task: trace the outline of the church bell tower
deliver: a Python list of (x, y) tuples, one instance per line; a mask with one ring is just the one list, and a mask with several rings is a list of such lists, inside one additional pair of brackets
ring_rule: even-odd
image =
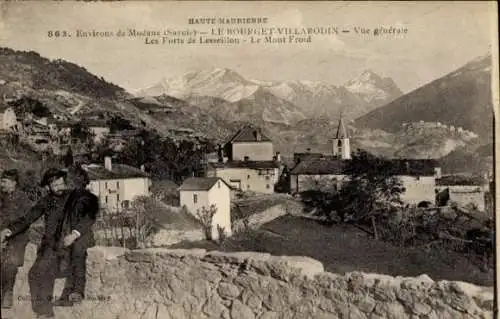
[(333, 154), (336, 158), (343, 159), (351, 159), (351, 155), (349, 135), (348, 136), (344, 123), (343, 118), (341, 115), (338, 125), (336, 136), (333, 140)]

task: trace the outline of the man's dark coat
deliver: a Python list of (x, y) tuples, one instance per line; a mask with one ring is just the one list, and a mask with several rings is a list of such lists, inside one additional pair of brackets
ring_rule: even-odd
[[(17, 189), (13, 194), (0, 194), (0, 229), (7, 228), (9, 224), (28, 213), (29, 210), (33, 204), (25, 193)], [(17, 234), (9, 239), (6, 246), (2, 251), (2, 263), (8, 263), (14, 266), (23, 266), (26, 247), (29, 240), (29, 231), (24, 231)]]
[(87, 247), (93, 244), (94, 239), (91, 230), (91, 228), (95, 220), (99, 206), (97, 197), (86, 190), (74, 190), (65, 192), (61, 196), (57, 196), (50, 194), (44, 197), (25, 215), (20, 217), (7, 226), (13, 233), (12, 238), (26, 231), (32, 223), (42, 216), (44, 216), (45, 228), (39, 249), (37, 254), (43, 254), (46, 249), (50, 249), (54, 251), (59, 252), (63, 250), (63, 246), (62, 239), (73, 230), (77, 230), (81, 235), (74, 244), (81, 245)]
[(75, 242), (74, 245), (82, 245), (88, 247), (95, 245), (95, 240), (92, 227), (96, 220), (99, 210), (99, 202), (98, 197), (93, 194), (89, 191), (85, 189), (77, 189), (72, 191), (68, 197), (65, 207), (66, 213), (67, 215), (66, 224), (63, 228), (65, 232), (70, 232), (74, 230), (78, 231), (81, 235)]

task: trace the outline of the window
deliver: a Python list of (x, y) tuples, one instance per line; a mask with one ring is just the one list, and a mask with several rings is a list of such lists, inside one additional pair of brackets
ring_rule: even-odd
[(108, 196), (105, 196), (105, 202), (108, 203)]
[(270, 176), (265, 176), (266, 181), (267, 180), (270, 180)]
[(342, 141), (339, 139), (337, 143), (337, 144), (340, 148), (342, 145)]
[(218, 186), (219, 189), (221, 186), (221, 182), (219, 180), (217, 184)]
[(197, 203), (198, 202), (198, 198), (197, 194), (193, 194), (193, 203)]
[(266, 184), (266, 189), (269, 189), (270, 187), (270, 185), (268, 184)]
[(120, 197), (118, 193), (117, 196), (117, 201), (120, 201)]
[(250, 189), (250, 186), (251, 185), (247, 184), (247, 189)]
[(109, 188), (108, 187), (108, 182), (105, 182), (105, 189)]
[(251, 176), (249, 175), (247, 175), (247, 179), (250, 179)]
[(119, 189), (119, 181), (117, 181), (116, 184), (116, 188)]

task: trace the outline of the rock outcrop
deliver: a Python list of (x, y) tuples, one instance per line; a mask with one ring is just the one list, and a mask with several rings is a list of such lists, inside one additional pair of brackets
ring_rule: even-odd
[[(94, 247), (89, 250), (87, 296), (83, 304), (70, 308), (56, 308), (57, 319), (114, 319), (225, 318), (229, 319), (328, 318), (392, 318), (396, 319), (413, 318), (441, 319), (478, 318), (493, 318), (493, 289), (460, 282), (434, 281), (425, 275), (415, 278), (404, 278), (354, 272), (340, 275), (325, 272), (322, 263), (307, 257), (279, 257), (263, 253), (247, 252), (232, 253), (210, 252), (201, 249), (185, 250), (172, 250), (161, 248), (154, 248), (132, 251), (120, 248)], [(15, 318), (32, 318), (26, 281), (27, 265), (19, 275), (16, 290)], [(34, 248), (30, 246), (27, 259), (32, 259)], [(56, 284), (56, 295), (61, 291), (62, 281)]]

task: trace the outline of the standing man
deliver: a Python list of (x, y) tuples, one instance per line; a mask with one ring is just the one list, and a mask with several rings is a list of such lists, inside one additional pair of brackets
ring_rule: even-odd
[[(12, 308), (13, 302), (13, 293), (15, 282), (19, 267), (23, 266), (26, 247), (29, 240), (29, 232), (21, 232), (10, 238), (5, 245), (2, 242), (1, 261), (1, 272), (0, 276), (1, 282), (1, 300), (2, 313), (6, 314)], [(17, 170), (5, 170), (0, 177), (0, 229), (4, 229), (12, 222), (27, 213), (31, 207), (31, 203), (26, 194), (20, 190), (19, 183), (19, 174)]]
[(39, 200), (26, 215), (19, 218), (8, 224), (7, 228), (2, 230), (0, 234), (2, 244), (6, 238), (11, 238), (26, 231), (30, 226), (34, 222), (43, 215), (45, 222), (45, 227), (43, 236), (37, 252), (37, 257), (28, 274), (28, 280), (30, 289), (32, 308), (38, 318), (55, 318), (53, 307), (53, 291), (56, 277), (58, 276), (61, 252), (63, 252), (65, 246), (70, 246), (83, 232), (84, 226), (76, 225), (69, 234), (63, 237), (64, 231), (66, 213), (65, 205), (68, 199), (70, 193), (66, 182), (67, 174), (65, 171), (57, 169), (48, 169), (44, 174), (40, 186), (48, 188), (48, 194)]
[(96, 220), (99, 210), (99, 201), (97, 197), (85, 188), (89, 183), (89, 177), (86, 171), (77, 165), (69, 168), (68, 179), (69, 184), (72, 190), (66, 203), (67, 224), (63, 228), (67, 230), (76, 229), (80, 232), (80, 236), (71, 243), (69, 240), (64, 245), (68, 247), (69, 261), (69, 267), (64, 289), (60, 298), (55, 304), (59, 306), (71, 306), (75, 303), (80, 303), (84, 297), (86, 281), (86, 272), (87, 250), (90, 247), (95, 245), (95, 240), (92, 227)]

